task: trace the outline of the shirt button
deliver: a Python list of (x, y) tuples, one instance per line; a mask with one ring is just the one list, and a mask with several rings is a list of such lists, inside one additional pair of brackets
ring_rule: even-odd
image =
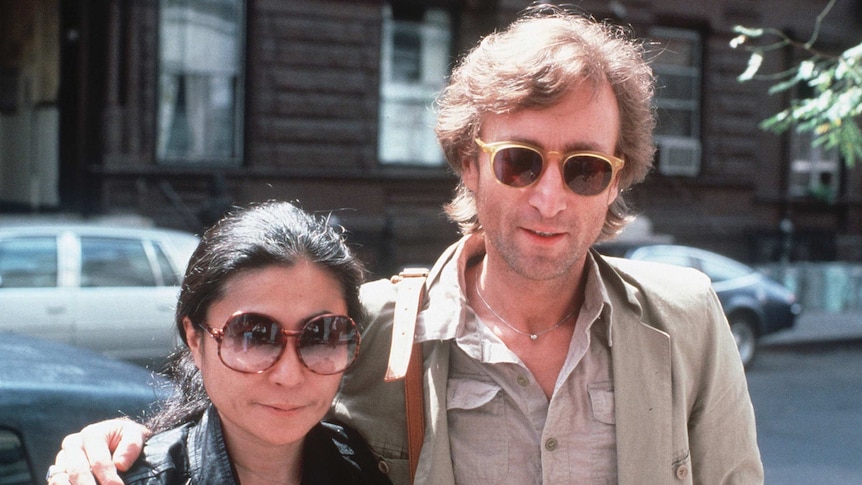
[(379, 471), (383, 473), (385, 475), (389, 475), (390, 471), (390, 466), (388, 462), (381, 458), (378, 462), (378, 467)]
[(517, 382), (520, 386), (525, 387), (529, 384), (529, 382), (527, 378), (522, 375), (521, 375), (517, 377)]
[(676, 468), (676, 477), (681, 480), (683, 480), (687, 478), (689, 471), (688, 467), (685, 465), (681, 465)]
[(558, 446), (558, 441), (554, 438), (549, 438), (545, 443), (545, 449), (549, 451), (554, 451)]

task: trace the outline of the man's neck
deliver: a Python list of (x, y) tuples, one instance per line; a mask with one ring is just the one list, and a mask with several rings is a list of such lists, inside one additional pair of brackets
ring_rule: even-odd
[(518, 328), (531, 333), (539, 332), (553, 325), (565, 316), (574, 313), (576, 315), (584, 301), (585, 275), (585, 265), (581, 264), (564, 276), (543, 280), (531, 279), (518, 274), (504, 264), (498, 264), (486, 254), (482, 262), (472, 268), (473, 274), (464, 275), (468, 285), (478, 289), (476, 297), (477, 301), (471, 301), (471, 305), (474, 309), (488, 306), (490, 311)]

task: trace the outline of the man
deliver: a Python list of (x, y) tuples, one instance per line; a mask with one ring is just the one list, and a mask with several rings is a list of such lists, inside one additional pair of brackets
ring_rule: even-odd
[[(764, 476), (756, 442), (754, 416), (741, 363), (721, 308), (706, 277), (691, 270), (605, 258), (589, 249), (595, 242), (614, 237), (630, 219), (622, 192), (646, 177), (653, 154), (652, 75), (639, 46), (616, 29), (546, 5), (528, 11), (506, 30), (489, 36), (460, 62), (439, 102), (437, 135), (451, 166), (462, 177), (455, 198), (446, 209), (466, 235), (442, 255), (429, 275), (427, 298), (417, 322), (415, 340), (423, 343), (426, 431), (415, 484), (700, 483), (761, 483)], [(359, 428), (390, 469), (394, 483), (409, 483), (402, 384), (384, 382), (396, 292), (387, 281), (364, 286), (362, 299), (371, 317), (363, 338), (361, 359), (346, 376), (333, 413)], [(112, 466), (104, 440), (141, 440), (133, 426), (102, 424), (68, 438), (57, 464), (77, 476), (82, 466), (82, 439), (98, 476)], [(123, 443), (118, 452), (136, 454), (136, 449)]]

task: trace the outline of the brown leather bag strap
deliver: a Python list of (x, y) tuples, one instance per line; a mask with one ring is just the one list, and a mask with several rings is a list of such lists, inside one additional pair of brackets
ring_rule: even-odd
[(411, 484), (414, 479), (424, 438), (425, 418), (422, 378), (423, 368), (423, 358), (421, 345), (414, 342), (416, 320), (424, 299), (425, 283), (428, 273), (425, 268), (407, 268), (391, 279), (397, 286), (397, 291), (389, 362), (385, 378), (387, 383), (404, 377), (405, 395), (405, 404), (408, 444), (408, 459), (410, 468)]
[(421, 345), (417, 343), (413, 351), (405, 380), (405, 404), (407, 420), (408, 450), (408, 458), (410, 470), (411, 483), (415, 483), (415, 476), (424, 439), (425, 425), (425, 416), (422, 377), (423, 358)]

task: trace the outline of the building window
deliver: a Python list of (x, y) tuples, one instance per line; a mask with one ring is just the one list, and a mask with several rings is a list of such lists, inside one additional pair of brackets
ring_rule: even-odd
[(379, 139), (379, 155), (382, 163), (399, 163), (430, 166), (443, 165), (444, 159), (433, 131), (435, 116), (431, 106), (436, 94), (443, 88), (447, 74), (451, 41), (449, 13), (441, 9), (425, 8), (396, 9), (386, 4), (383, 10), (383, 31), (381, 61), (381, 89)]
[(161, 0), (159, 22), (159, 83), (156, 156), (159, 162), (166, 163), (238, 164), (241, 158), (242, 143), (243, 95), (244, 0)]
[(658, 150), (657, 163), (659, 172), (666, 175), (696, 176), (700, 172), (701, 158), (700, 122), (702, 59), (701, 37), (698, 32), (690, 30), (663, 28), (655, 28), (650, 31), (650, 38), (659, 44), (659, 53), (651, 64), (657, 79), (657, 91), (655, 99), (657, 114), (656, 141)]
[(793, 198), (813, 198), (828, 202), (833, 202), (839, 194), (841, 169), (841, 161), (837, 149), (826, 149), (821, 146), (813, 146), (811, 133), (801, 133), (793, 130), (790, 141), (792, 155), (788, 188), (789, 195)]

